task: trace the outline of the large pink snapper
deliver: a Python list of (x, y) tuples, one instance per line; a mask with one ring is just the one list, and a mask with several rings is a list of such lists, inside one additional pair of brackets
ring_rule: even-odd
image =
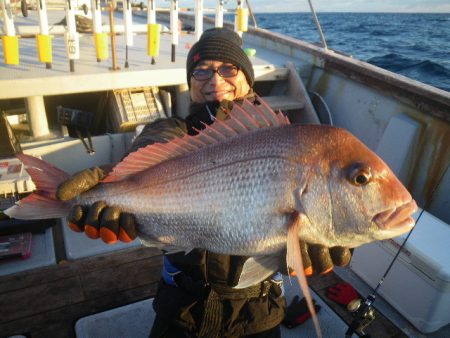
[[(139, 235), (143, 242), (153, 246), (155, 242), (184, 249), (200, 248), (223, 254), (254, 256), (254, 260), (267, 273), (255, 274), (255, 266), (244, 268), (238, 287), (244, 287), (267, 275), (272, 268), (265, 257), (272, 257), (288, 245), (288, 263), (298, 271), (302, 268), (297, 239), (328, 246), (342, 246), (355, 247), (368, 242), (394, 237), (410, 230), (414, 224), (411, 214), (416, 210), (416, 204), (409, 193), (384, 162), (351, 134), (343, 129), (326, 126), (291, 125), (279, 114), (275, 114), (264, 104), (256, 107), (245, 101), (241, 108), (237, 104), (226, 121), (217, 121), (195, 136), (188, 136), (163, 144), (154, 144), (131, 154), (117, 165), (105, 183), (80, 196), (76, 203), (87, 204), (100, 200), (136, 215)], [(19, 159), (32, 168), (28, 169), (39, 190), (5, 212), (12, 217), (29, 219), (65, 216), (71, 204), (54, 200), (56, 186), (67, 178), (67, 174), (37, 159), (20, 154)]]

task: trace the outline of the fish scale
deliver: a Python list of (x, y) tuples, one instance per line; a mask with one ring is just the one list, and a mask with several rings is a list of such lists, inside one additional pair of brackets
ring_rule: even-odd
[[(275, 252), (281, 250), (286, 241), (288, 215), (283, 211), (293, 207), (292, 201), (288, 206), (292, 186), (291, 167), (296, 165), (286, 160), (286, 153), (291, 152), (287, 146), (296, 142), (287, 142), (289, 137), (285, 137), (282, 148), (275, 139), (286, 132), (282, 130), (261, 130), (230, 141), (177, 158), (148, 169), (140, 178), (132, 177), (122, 182), (96, 189), (83, 196), (80, 202), (85, 204), (102, 199), (109, 205), (115, 205), (135, 215), (139, 225), (138, 229), (142, 237), (149, 236), (172, 245), (188, 248), (201, 247), (221, 253), (247, 255)], [(128, 191), (118, 195), (116, 191)]]

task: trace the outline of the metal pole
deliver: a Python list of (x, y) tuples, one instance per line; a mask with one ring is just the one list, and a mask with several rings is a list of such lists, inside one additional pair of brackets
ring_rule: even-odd
[(216, 7), (215, 20), (215, 27), (223, 28), (223, 11), (224, 1), (222, 0), (218, 0), (217, 3)]
[(178, 0), (171, 0), (170, 19), (170, 29), (172, 34), (171, 43), (171, 61), (175, 63), (175, 56), (176, 46), (178, 45), (179, 33), (178, 31), (180, 27), (179, 28), (178, 21)]
[(2, 12), (4, 29), (4, 33), (8, 36), (14, 36), (15, 34), (15, 29), (12, 14), (10, 2), (10, 0), (3, 0), (2, 3)]
[[(156, 0), (150, 0), (148, 1), (147, 14), (147, 20), (149, 25), (157, 24), (156, 23)], [(153, 65), (156, 63), (155, 58), (156, 57), (152, 56), (151, 63)], [(150, 34), (149, 31), (148, 34)]]
[(258, 28), (257, 27), (256, 19), (252, 11), (249, 0), (246, 0), (247, 7), (252, 18), (253, 24), (254, 24), (254, 28)]
[(74, 0), (67, 0), (66, 9), (66, 22), (67, 30), (65, 34), (66, 40), (67, 49), (67, 53), (69, 60), (70, 73), (75, 71), (75, 60), (79, 59), (80, 57), (79, 35), (76, 29), (75, 9), (73, 5)]
[(96, 43), (95, 47), (96, 47), (97, 62), (101, 62), (101, 58), (99, 56), (99, 47), (97, 43), (97, 41), (102, 38), (101, 37), (103, 32), (102, 21), (102, 16), (100, 4), (100, 0), (91, 0), (91, 8), (93, 27), (93, 31)]
[(133, 30), (132, 15), (132, 11), (131, 4), (130, 0), (126, 0), (123, 4), (124, 8), (123, 9), (123, 13), (125, 24), (125, 31), (126, 49), (125, 68), (129, 68), (128, 57), (128, 53), (129, 47), (133, 46)]
[(196, 0), (195, 3), (195, 40), (198, 41), (203, 32), (203, 0)]
[[(38, 8), (39, 22), (40, 30), (40, 34), (44, 36), (48, 36), (49, 35), (48, 22), (46, 5), (45, 0), (39, 0), (37, 8)], [(52, 68), (52, 64), (50, 62), (46, 62), (46, 69), (50, 69)]]
[(315, 11), (311, 0), (308, 0), (309, 5), (317, 28), (319, 32), (322, 43), (323, 48), (328, 51), (328, 47), (324, 36), (322, 31), (321, 26)]

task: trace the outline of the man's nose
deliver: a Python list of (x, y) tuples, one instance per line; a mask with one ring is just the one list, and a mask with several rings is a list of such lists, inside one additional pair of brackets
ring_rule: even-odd
[(209, 82), (211, 83), (209, 84), (219, 84), (223, 82), (224, 82), (224, 81), (223, 77), (218, 74), (218, 72), (214, 72), (214, 73)]

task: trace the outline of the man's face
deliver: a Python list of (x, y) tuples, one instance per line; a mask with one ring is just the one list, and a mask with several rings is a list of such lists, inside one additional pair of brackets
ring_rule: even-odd
[(234, 65), (228, 63), (224, 63), (220, 61), (202, 61), (194, 68), (194, 72), (197, 70), (206, 70), (210, 69), (217, 70), (213, 74), (211, 78), (203, 80), (196, 79), (191, 75), (191, 86), (190, 93), (192, 102), (197, 103), (203, 103), (212, 101), (233, 100), (240, 98), (242, 98), (249, 93), (250, 87), (244, 74), (241, 70), (237, 71), (236, 75), (228, 77), (221, 76), (217, 71), (222, 69), (224, 70), (224, 75), (229, 75), (230, 67), (234, 67)]

